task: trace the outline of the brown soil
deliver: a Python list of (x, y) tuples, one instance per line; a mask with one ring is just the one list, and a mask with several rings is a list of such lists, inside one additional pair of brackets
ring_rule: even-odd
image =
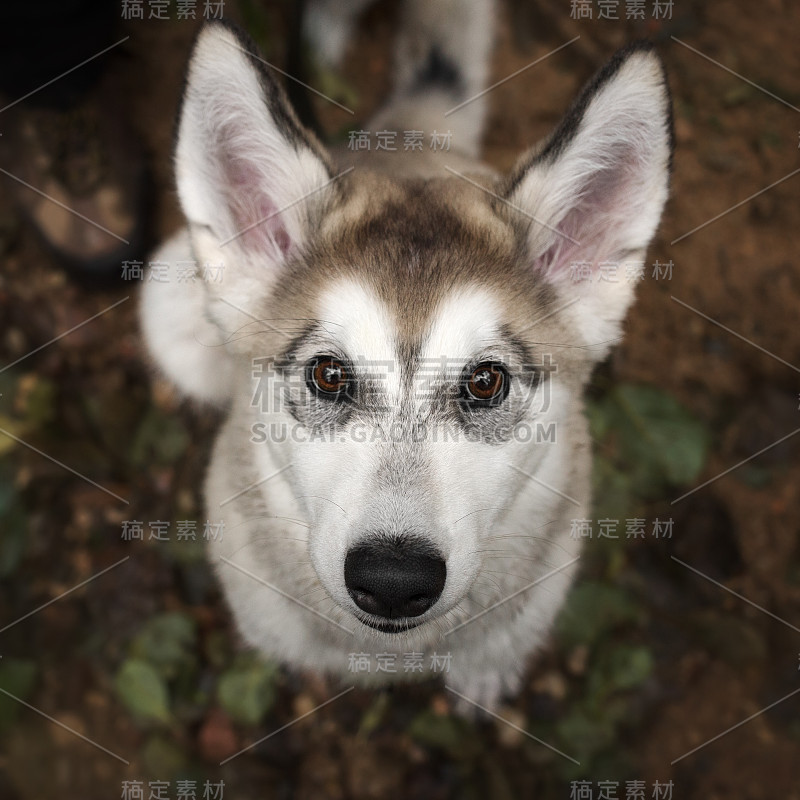
[[(483, 723), (472, 735), (468, 757), (416, 742), (406, 731), (411, 709), (441, 712), (447, 700), (439, 686), (401, 691), (392, 711), (370, 734), (358, 728), (375, 698), (360, 690), (278, 735), (225, 768), (216, 767), (219, 757), (290, 721), (335, 692), (312, 679), (284, 679), (276, 709), (259, 729), (235, 726), (220, 712), (175, 724), (156, 737), (130, 719), (113, 692), (112, 676), (133, 633), (155, 611), (187, 609), (203, 631), (231, 630), (231, 621), (212, 586), (192, 605), (192, 587), (177, 582), (178, 569), (153, 546), (119, 541), (120, 520), (188, 517), (200, 507), (199, 487), (215, 417), (176, 404), (145, 367), (132, 300), (18, 365), (19, 381), (45, 379), (57, 387), (57, 415), (33, 441), (51, 457), (73, 465), (130, 501), (128, 508), (67, 475), (55, 464), (20, 446), (10, 457), (26, 510), (26, 557), (0, 589), (0, 619), (14, 620), (125, 556), (132, 558), (115, 576), (57, 602), (0, 636), (0, 657), (30, 658), (40, 666), (31, 704), (131, 761), (127, 767), (27, 709), (0, 739), (0, 796), (15, 800), (120, 797), (122, 780), (158, 778), (146, 746), (188, 753), (199, 779), (226, 780), (225, 797), (364, 798), (517, 797), (570, 798), (569, 781), (554, 775), (539, 746), (500, 723)], [(672, 281), (644, 280), (622, 342), (608, 367), (615, 380), (653, 384), (676, 396), (709, 426), (714, 442), (703, 480), (712, 478), (797, 429), (800, 416), (800, 274), (794, 257), (800, 246), (800, 176), (791, 177), (678, 242), (673, 241), (798, 169), (800, 124), (800, 99), (800, 6), (781, 0), (758, 3), (675, 1), (672, 20), (652, 22), (635, 23), (569, 19), (569, 1), (551, 0), (534, 13), (521, 2), (506, 8), (493, 74), (498, 81), (580, 33), (580, 42), (493, 90), (486, 159), (501, 170), (552, 128), (582, 83), (618, 45), (644, 34), (659, 40), (675, 102), (676, 153), (672, 197), (648, 261), (674, 262)], [(790, 698), (692, 754), (671, 762), (797, 689), (800, 631), (800, 606), (798, 436), (753, 462), (769, 473), (765, 482), (745, 481), (738, 470), (710, 484), (677, 512), (674, 542), (629, 553), (653, 599), (646, 634), (658, 655), (655, 682), (641, 692), (645, 712), (617, 743), (650, 796), (655, 781), (674, 780), (674, 797), (708, 800), (800, 800), (798, 697)], [(135, 290), (135, 285), (93, 294), (70, 282), (17, 216), (9, 191), (0, 196), (3, 244), (0, 274), (0, 365), (14, 360)], [(155, 185), (154, 217), (159, 238), (181, 224), (170, 173), (172, 122), (195, 24), (150, 20), (124, 23), (129, 40), (107, 67), (130, 102), (130, 122), (146, 144)], [(392, 10), (384, 3), (370, 13), (344, 67), (344, 77), (359, 93), (358, 119), (365, 118), (388, 84)], [(131, 424), (150, 406), (179, 415), (193, 434), (184, 455), (174, 463), (130, 465)], [(569, 672), (566, 655), (552, 651), (531, 671), (528, 689), (508, 713), (524, 726), (534, 718), (543, 674), (563, 683)], [(764, 647), (755, 654), (738, 631), (719, 648), (696, 624), (704, 618), (714, 625), (734, 619)], [(697, 566), (762, 610), (675, 565), (670, 555)], [(315, 108), (329, 130), (338, 130), (350, 119), (315, 99)], [(673, 40), (674, 36), (786, 101), (781, 102)], [(285, 25), (286, 8), (266, 13), (276, 31)], [(280, 63), (286, 51), (275, 32), (269, 57)], [(599, 766), (592, 786), (609, 777)], [(237, 18), (239, 10), (228, 2), (225, 14)], [(688, 303), (718, 325), (682, 306)]]

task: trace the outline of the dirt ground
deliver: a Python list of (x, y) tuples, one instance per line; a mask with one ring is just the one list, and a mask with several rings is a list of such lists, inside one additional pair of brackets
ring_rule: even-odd
[[(570, 18), (570, 0), (549, 0), (532, 8), (520, 1), (501, 6), (502, 24), (492, 75), (498, 82), (580, 34), (580, 40), (494, 89), (485, 152), (491, 165), (507, 170), (521, 151), (551, 130), (581, 85), (619, 45), (643, 35), (655, 38), (666, 64), (674, 100), (676, 147), (672, 194), (627, 326), (626, 339), (600, 369), (592, 391), (599, 404), (619, 386), (651, 387), (674, 402), (709, 442), (697, 480), (652, 493), (632, 487), (619, 517), (673, 518), (670, 536), (591, 542), (572, 614), (529, 670), (524, 692), (497, 719), (470, 724), (451, 717), (449, 695), (436, 683), (376, 695), (359, 689), (296, 722), (339, 690), (314, 677), (274, 673), (247, 660), (199, 546), (121, 539), (122, 521), (202, 519), (201, 480), (218, 417), (178, 401), (148, 369), (135, 322), (136, 280), (92, 293), (70, 281), (22, 221), (6, 184), (0, 193), (0, 369), (127, 296), (119, 306), (0, 373), (0, 426), (19, 440), (0, 434), (0, 689), (20, 699), (0, 695), (0, 797), (9, 800), (124, 797), (124, 781), (141, 781), (143, 796), (181, 798), (179, 780), (196, 780), (198, 798), (224, 780), (224, 798), (332, 798), (681, 798), (705, 800), (800, 800), (800, 650), (800, 435), (800, 268), (800, 174), (800, 115), (800, 6), (784, 0), (757, 3), (674, 0), (671, 18), (654, 20), (649, 0), (643, 22), (605, 19)], [(154, 186), (155, 239), (181, 225), (169, 165), (172, 127), (186, 57), (196, 24), (170, 19), (120, 21), (128, 40), (107, 62), (108, 73), (129, 100), (130, 124), (146, 144)], [(390, 83), (394, 7), (382, 2), (368, 13), (337, 80), (364, 121)], [(245, 23), (276, 65), (285, 64), (287, 6), (226, 2), (224, 15)], [(132, 660), (158, 662), (167, 697), (144, 719), (120, 678)], [(622, 485), (639, 469), (613, 435), (597, 441), (598, 459), (614, 459)], [(312, 96), (313, 106), (331, 135), (354, 124), (348, 115)], [(228, 679), (264, 707), (253, 720), (219, 690)], [(127, 500), (125, 505), (59, 466), (56, 459)], [(598, 519), (609, 498), (609, 484), (599, 481)], [(580, 758), (578, 767), (527, 734)], [(654, 262), (672, 264), (671, 278), (650, 274)], [(221, 762), (261, 738), (264, 742), (220, 767)], [(114, 570), (61, 597), (99, 571)]]

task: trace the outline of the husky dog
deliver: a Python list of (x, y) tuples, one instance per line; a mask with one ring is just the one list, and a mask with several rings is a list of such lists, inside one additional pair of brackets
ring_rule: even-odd
[[(662, 63), (648, 44), (633, 44), (620, 52), (587, 84), (551, 137), (522, 156), (509, 175), (499, 176), (477, 160), (487, 101), (485, 94), (495, 9), (489, 0), (410, 0), (397, 39), (396, 81), (390, 100), (363, 129), (374, 133), (370, 149), (330, 152), (300, 124), (274, 74), (246, 37), (225, 23), (208, 23), (200, 32), (191, 55), (178, 125), (175, 158), (178, 194), (188, 224), (154, 256), (170, 268), (166, 280), (145, 282), (140, 315), (151, 356), (183, 394), (226, 409), (204, 485), (208, 519), (224, 521), (224, 534), (208, 551), (244, 640), (285, 665), (372, 685), (441, 674), (453, 694), (490, 710), (519, 689), (527, 658), (543, 644), (577, 570), (580, 542), (571, 536), (571, 520), (590, 516), (590, 442), (581, 396), (595, 365), (619, 338), (635, 286), (622, 265), (642, 262), (667, 198), (672, 146), (670, 101)], [(397, 132), (393, 150), (376, 149), (375, 132)], [(406, 131), (423, 132), (422, 146), (404, 147)], [(180, 265), (194, 262), (195, 280), (180, 279)], [(429, 143), (449, 131), (449, 148)], [(603, 267), (619, 263), (616, 277)]]

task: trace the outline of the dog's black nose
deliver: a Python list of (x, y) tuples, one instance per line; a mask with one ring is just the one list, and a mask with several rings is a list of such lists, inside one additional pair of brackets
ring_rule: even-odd
[(446, 581), (446, 562), (430, 549), (410, 540), (395, 540), (361, 544), (348, 551), (344, 567), (345, 583), (350, 595), (359, 608), (371, 614), (386, 618), (416, 617), (428, 610), (440, 596)]

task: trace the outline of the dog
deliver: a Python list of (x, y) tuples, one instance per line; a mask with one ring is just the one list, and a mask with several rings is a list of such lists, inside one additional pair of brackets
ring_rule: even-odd
[[(274, 72), (243, 33), (225, 22), (206, 23), (192, 49), (177, 127), (175, 165), (178, 195), (187, 224), (154, 257), (168, 268), (168, 279), (146, 281), (140, 305), (143, 336), (154, 363), (185, 396), (225, 409), (205, 482), (207, 516), (224, 521), (224, 533), (207, 550), (245, 642), (285, 666), (370, 686), (438, 676), (461, 702), (491, 710), (519, 690), (529, 657), (543, 645), (579, 567), (580, 541), (571, 535), (571, 520), (591, 516), (590, 440), (582, 397), (594, 367), (619, 339), (636, 281), (605, 278), (602, 265), (642, 262), (667, 198), (673, 145), (670, 97), (663, 67), (651, 44), (635, 42), (613, 56), (581, 92), (551, 136), (525, 153), (507, 176), (479, 162), (495, 10), (490, 0), (409, 0), (397, 35), (394, 89), (365, 130), (397, 133), (396, 147), (326, 147), (298, 121)], [(406, 131), (424, 132), (424, 147), (403, 147)], [(178, 264), (194, 263), (194, 280), (180, 280)], [(449, 147), (430, 147), (426, 138), (446, 133)]]

